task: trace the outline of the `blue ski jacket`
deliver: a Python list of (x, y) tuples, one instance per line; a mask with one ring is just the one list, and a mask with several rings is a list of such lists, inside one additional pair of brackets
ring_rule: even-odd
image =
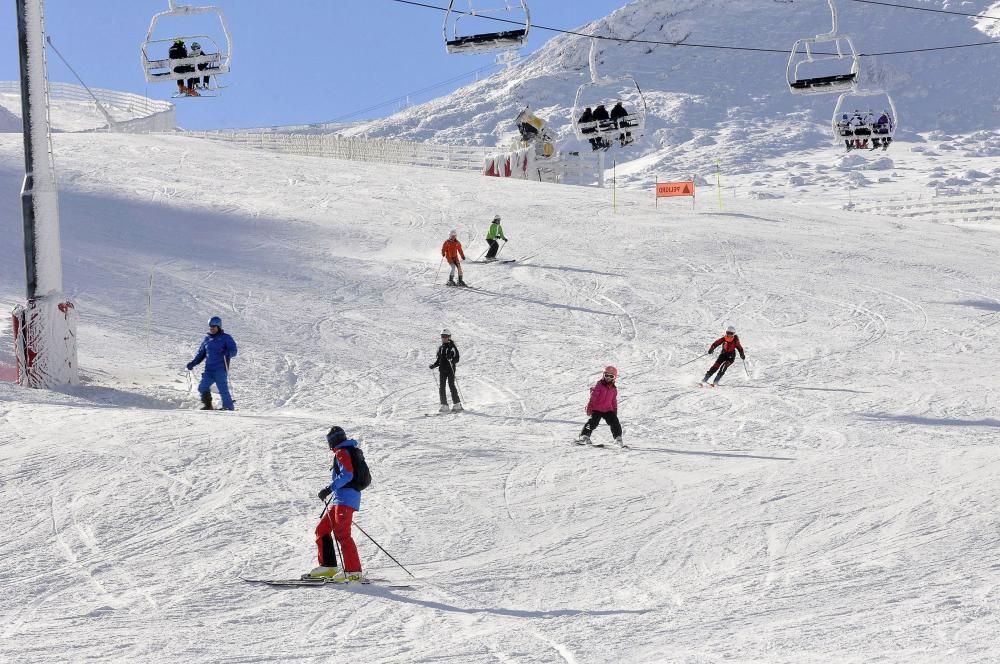
[(343, 505), (351, 507), (356, 511), (360, 509), (361, 491), (345, 487), (353, 478), (353, 466), (350, 454), (346, 448), (357, 447), (357, 442), (353, 439), (347, 439), (337, 445), (334, 449), (334, 461), (331, 468), (332, 476), (330, 487), (333, 498), (330, 505)]
[(228, 371), (230, 359), (237, 355), (237, 346), (232, 337), (220, 329), (218, 333), (206, 335), (200, 346), (196, 355), (192, 361), (186, 367), (190, 370), (205, 360), (205, 371)]

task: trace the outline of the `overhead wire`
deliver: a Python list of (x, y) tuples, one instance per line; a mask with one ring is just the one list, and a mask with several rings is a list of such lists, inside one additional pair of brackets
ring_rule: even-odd
[(920, 7), (908, 5), (903, 5), (876, 0), (848, 0), (846, 1), (862, 4), (878, 5), (898, 9), (905, 9), (935, 13), (990, 20), (996, 20), (1000, 21), (1000, 17), (989, 16), (956, 11), (952, 10), (938, 9), (927, 7)]
[(405, 93), (394, 98), (343, 115), (326, 122), (333, 123), (342, 122), (349, 119), (381, 108), (389, 105), (398, 103), (406, 100), (411, 96), (419, 95), (450, 84), (469, 77), (495, 68), (502, 65), (495, 63), (490, 65), (484, 66), (472, 71), (457, 75), (450, 78), (410, 92)]
[[(558, 28), (533, 23), (532, 27), (540, 30), (613, 42), (723, 50), (771, 53), (790, 54), (792, 50), (760, 47), (738, 46), (640, 39), (589, 34), (578, 31)], [(974, 43), (870, 53), (859, 53), (858, 57), (868, 57), (905, 54), (958, 49), (1000, 44), (999, 40)], [(953, 14), (961, 16), (996, 20), (1000, 18), (945, 10), (935, 10), (872, 0), (849, 0), (855, 2), (901, 9), (909, 9), (933, 11), (937, 13)], [(451, 10), (455, 13), (487, 19), (498, 22), (523, 26), (523, 22), (491, 16), (475, 14), (458, 10)], [(445, 12), (449, 9), (413, 0), (389, 0), (396, 3)]]

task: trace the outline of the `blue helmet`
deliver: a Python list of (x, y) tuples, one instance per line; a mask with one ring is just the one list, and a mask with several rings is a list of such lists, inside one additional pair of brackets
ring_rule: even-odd
[(221, 318), (217, 316), (213, 316), (209, 321), (209, 327), (215, 326), (221, 328), (222, 324)]

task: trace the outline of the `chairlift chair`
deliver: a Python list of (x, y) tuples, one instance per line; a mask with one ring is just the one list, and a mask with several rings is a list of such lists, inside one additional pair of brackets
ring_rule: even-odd
[[(611, 148), (616, 140), (623, 146), (633, 143), (643, 135), (646, 118), (646, 103), (640, 87), (633, 76), (627, 74), (616, 78), (603, 78), (597, 75), (596, 60), (596, 47), (597, 39), (591, 41), (590, 58), (591, 81), (579, 86), (574, 101), (571, 120), (575, 136), (582, 141), (589, 141), (594, 151)], [(588, 108), (593, 111), (602, 105), (610, 115), (612, 110), (619, 102), (628, 114), (625, 118), (598, 119), (586, 121), (581, 119)]]
[[(872, 150), (880, 148), (887, 150), (895, 135), (899, 120), (896, 108), (891, 96), (883, 90), (855, 90), (839, 95), (834, 111), (831, 125), (835, 142), (844, 144), (848, 151), (855, 149), (868, 149)], [(872, 107), (871, 103), (859, 103), (858, 100), (867, 97), (883, 97), (884, 105)], [(887, 122), (880, 122), (885, 114)]]
[[(474, 54), (521, 48), (526, 41), (530, 27), (530, 14), (526, 0), (519, 0), (520, 10), (516, 8), (510, 0), (503, 0), (503, 6), (492, 8), (475, 8), (473, 0), (468, 0), (468, 12), (455, 8), (456, 0), (451, 0), (445, 17), (443, 29), (447, 53)], [(499, 17), (489, 15), (501, 13), (512, 16), (517, 16), (517, 20), (503, 20), (518, 24), (510, 29), (488, 32), (463, 32), (459, 30), (461, 20), (465, 18), (483, 17), (487, 19)], [(483, 4), (477, 0), (476, 4)]]
[(828, 0), (832, 16), (832, 28), (830, 32), (811, 38), (797, 40), (793, 45), (786, 70), (786, 78), (790, 91), (794, 94), (807, 95), (837, 93), (852, 89), (856, 84), (860, 66), (860, 59), (850, 37), (837, 34), (838, 25), (837, 12), (834, 0)]
[[(154, 15), (141, 48), (142, 64), (146, 82), (161, 82), (210, 77), (209, 89), (218, 90), (218, 75), (229, 74), (232, 51), (232, 39), (222, 10), (214, 6), (200, 6), (177, 5), (175, 0), (168, 0), (168, 10)], [(225, 41), (224, 49), (213, 37), (206, 35), (178, 36), (160, 39), (153, 37), (159, 21), (164, 18), (193, 16), (202, 14), (215, 15), (219, 20)], [(204, 43), (201, 55), (182, 58), (157, 57), (162, 53), (165, 55), (171, 44), (180, 39), (187, 45), (195, 42)]]

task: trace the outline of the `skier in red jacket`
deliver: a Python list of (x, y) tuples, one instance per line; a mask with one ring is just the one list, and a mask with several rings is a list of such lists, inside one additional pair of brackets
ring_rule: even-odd
[[(617, 389), (615, 383), (619, 371), (613, 366), (607, 366), (604, 371), (603, 377), (591, 389), (590, 398), (585, 411), (590, 418), (583, 428), (582, 432), (575, 442), (582, 445), (591, 443), (590, 433), (599, 425), (602, 418), (610, 426), (615, 442), (621, 447), (625, 447), (622, 437), (622, 428), (617, 416)], [(596, 446), (603, 446), (603, 443), (592, 443)]]
[[(745, 359), (745, 353), (734, 326), (728, 326), (724, 335), (712, 343), (707, 354), (712, 354), (717, 347), (722, 346), (722, 351), (701, 382), (701, 384), (708, 384), (714, 387), (718, 384), (727, 370), (735, 360), (735, 355), (738, 350), (741, 359)], [(718, 370), (714, 382), (709, 382), (710, 377)]]

